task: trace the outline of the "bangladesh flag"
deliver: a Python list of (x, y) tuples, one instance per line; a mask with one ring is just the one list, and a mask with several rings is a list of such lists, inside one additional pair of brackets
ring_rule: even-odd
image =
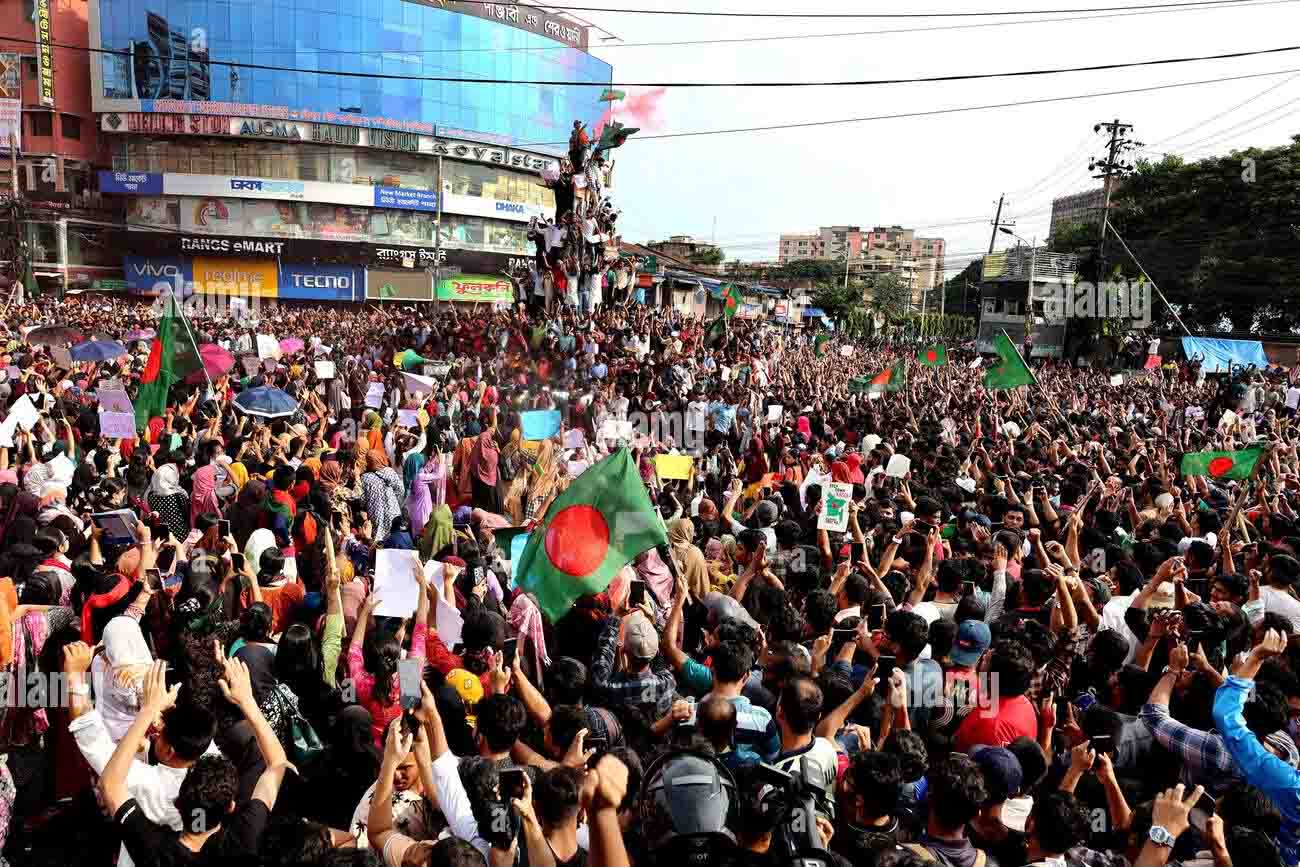
[(737, 313), (740, 301), (740, 294), (735, 284), (726, 284), (722, 290), (723, 313), (726, 318), (734, 317)]
[(987, 371), (983, 383), (987, 389), (1007, 389), (1029, 384), (1036, 384), (1035, 377), (1006, 333), (1002, 331), (994, 340), (995, 349), (1000, 357), (998, 364)]
[(703, 338), (705, 346), (711, 348), (718, 347), (725, 344), (727, 333), (727, 316), (720, 316), (711, 323), (706, 330)]
[(941, 366), (947, 363), (946, 347), (936, 344), (921, 349), (918, 353), (918, 361), (924, 365), (934, 367)]
[(144, 429), (151, 418), (163, 416), (166, 410), (169, 390), (171, 386), (201, 368), (202, 364), (195, 342), (174, 297), (168, 294), (166, 310), (159, 324), (141, 380), (138, 395), (134, 403), (137, 430)]
[(901, 391), (905, 384), (904, 362), (900, 359), (893, 366), (878, 374), (870, 380), (868, 393), (896, 392)]
[(1181, 462), (1180, 471), (1184, 476), (1207, 476), (1217, 479), (1230, 479), (1243, 480), (1249, 478), (1263, 453), (1263, 447), (1254, 447), (1236, 451), (1212, 451), (1185, 453)]
[(861, 376), (850, 379), (848, 385), (848, 389), (850, 393), (859, 393), (871, 391), (871, 385), (872, 379), (869, 377)]
[(556, 498), (541, 524), (532, 530), (517, 565), (517, 582), (521, 588), (534, 595), (541, 611), (553, 623), (561, 619), (579, 597), (605, 591), (615, 575), (638, 554), (668, 541), (663, 523), (652, 508), (651, 501), (628, 449), (624, 447), (584, 471)]
[(818, 334), (814, 340), (814, 352), (815, 356), (819, 357), (827, 355), (830, 349), (829, 345), (830, 337), (827, 335)]

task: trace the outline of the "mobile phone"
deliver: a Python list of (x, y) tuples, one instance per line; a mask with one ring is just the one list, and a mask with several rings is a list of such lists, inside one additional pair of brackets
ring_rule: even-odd
[(419, 706), (422, 697), (421, 688), (422, 660), (417, 658), (399, 660), (398, 669), (400, 696), (400, 703), (403, 710), (409, 711)]
[(644, 581), (640, 580), (634, 580), (630, 582), (630, 587), (628, 601), (628, 607), (633, 608), (638, 607), (644, 602), (646, 586)]
[(157, 566), (160, 571), (165, 570), (170, 570), (176, 555), (176, 548), (168, 546), (164, 548), (158, 553), (157, 560)]
[(896, 657), (893, 655), (882, 655), (877, 658), (877, 669), (876, 676), (878, 681), (887, 681), (892, 675), (896, 667)]
[(832, 637), (833, 641), (838, 638), (840, 640), (851, 640), (857, 635), (857, 630), (853, 628), (845, 628), (837, 627), (832, 629)]
[(871, 606), (868, 615), (868, 626), (870, 630), (874, 631), (883, 630), (887, 616), (887, 606), (884, 602)]
[(231, 560), (233, 569), (236, 574), (242, 574), (245, 568), (245, 556), (241, 553), (231, 553)]
[(162, 582), (161, 573), (158, 568), (149, 568), (145, 570), (145, 583), (149, 591), (154, 593), (159, 592), (163, 589)]
[(1095, 735), (1090, 738), (1089, 748), (1100, 754), (1109, 754), (1113, 752), (1113, 735), (1103, 734), (1101, 735)]
[(976, 589), (976, 585), (974, 581), (962, 581), (962, 596), (974, 596)]
[(693, 699), (688, 699), (691, 709), (690, 716), (685, 720), (679, 721), (678, 725), (682, 727), (687, 727), (694, 728), (697, 724), (697, 719), (698, 703)]
[(508, 803), (513, 799), (522, 799), (526, 786), (525, 770), (521, 768), (506, 768), (499, 771), (499, 788), (502, 799)]
[(231, 534), (231, 528), (230, 521), (226, 519), (220, 519), (218, 522), (218, 533), (220, 538), (225, 538)]
[(591, 737), (584, 740), (584, 745), (587, 750), (594, 750), (593, 760), (608, 749), (608, 739), (604, 737)]
[(510, 669), (513, 664), (516, 657), (518, 638), (510, 638), (505, 641), (503, 647), (503, 664), (506, 669)]

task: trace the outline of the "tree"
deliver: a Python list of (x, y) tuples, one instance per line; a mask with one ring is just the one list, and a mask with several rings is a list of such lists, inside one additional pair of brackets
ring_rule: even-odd
[(870, 307), (891, 321), (901, 319), (908, 309), (912, 299), (912, 292), (897, 272), (887, 271), (867, 274), (866, 293)]
[(1053, 252), (1073, 254), (1082, 256), (1091, 253), (1097, 246), (1100, 230), (1100, 225), (1074, 222), (1061, 225), (1054, 230), (1048, 242), (1048, 249)]
[(778, 266), (770, 273), (774, 279), (793, 280), (810, 279), (814, 284), (834, 282), (838, 273), (841, 282), (843, 278), (843, 270), (837, 268), (837, 263), (833, 260), (813, 259), (791, 260)]
[(862, 310), (862, 287), (852, 285), (846, 288), (841, 282), (831, 282), (816, 286), (812, 299), (812, 306), (819, 308), (840, 328), (853, 316), (854, 312)]
[[(1251, 149), (1189, 163), (1174, 155), (1155, 163), (1141, 161), (1112, 199), (1110, 222), (1191, 330), (1296, 331), (1300, 305), (1300, 143), (1300, 135), (1284, 146)], [(1107, 269), (1133, 279), (1141, 272), (1112, 234), (1106, 245)], [(1151, 306), (1157, 324), (1175, 327), (1165, 306), (1157, 299)]]
[(692, 264), (704, 266), (714, 266), (722, 264), (725, 258), (721, 249), (717, 247), (707, 246), (695, 250), (689, 257), (689, 260)]
[(945, 310), (969, 314), (978, 308), (982, 263), (982, 257), (973, 260), (958, 274), (946, 281), (943, 288)]

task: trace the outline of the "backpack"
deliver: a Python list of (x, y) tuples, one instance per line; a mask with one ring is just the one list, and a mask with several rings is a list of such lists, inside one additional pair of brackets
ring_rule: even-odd
[[(934, 854), (929, 848), (922, 844), (918, 843), (908, 843), (903, 846), (928, 863), (947, 863)], [(976, 849), (976, 853), (973, 867), (986, 867), (987, 861), (987, 856), (983, 850)]]

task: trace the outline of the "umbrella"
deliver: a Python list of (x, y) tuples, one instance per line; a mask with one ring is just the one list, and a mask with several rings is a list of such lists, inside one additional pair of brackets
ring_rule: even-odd
[(26, 341), (32, 345), (57, 345), (78, 343), (84, 339), (84, 334), (66, 325), (49, 325), (36, 328), (26, 334)]
[(284, 338), (279, 341), (279, 346), (283, 354), (291, 354), (297, 352), (302, 351), (304, 347), (304, 342), (298, 338)]
[(268, 386), (261, 386), (244, 391), (237, 395), (234, 401), (236, 408), (248, 414), (265, 418), (275, 418), (291, 416), (298, 408), (297, 402), (281, 389)]
[(193, 384), (200, 383), (206, 379), (219, 377), (232, 369), (235, 363), (235, 358), (230, 352), (215, 344), (204, 344), (199, 347), (199, 354), (202, 361), (202, 368), (193, 372), (186, 378), (186, 382)]
[(101, 362), (120, 357), (127, 354), (127, 349), (119, 342), (112, 340), (91, 340), (74, 345), (70, 351), (71, 358), (78, 362)]
[(152, 340), (156, 335), (156, 330), (146, 328), (144, 329), (134, 329), (123, 335), (123, 339), (127, 341)]

